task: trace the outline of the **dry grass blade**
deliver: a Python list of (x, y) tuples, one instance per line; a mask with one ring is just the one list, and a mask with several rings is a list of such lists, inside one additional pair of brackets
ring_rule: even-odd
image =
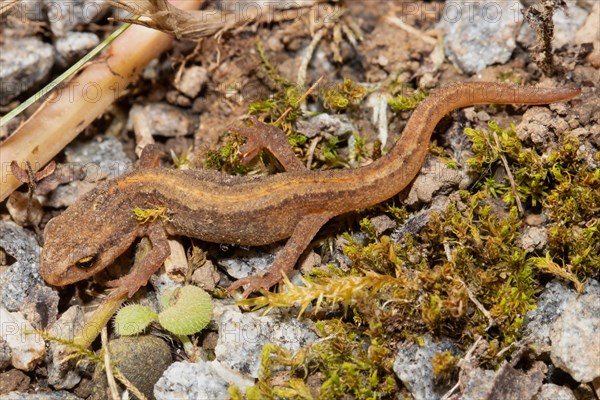
[(19, 1), (20, 0), (2, 0), (2, 2), (0, 2), (0, 16), (7, 12), (15, 6)]
[[(266, 2), (258, 2), (253, 5), (257, 12), (241, 12), (224, 11), (213, 9), (188, 11), (184, 11), (174, 7), (167, 0), (108, 0), (110, 4), (132, 13), (150, 18), (150, 20), (134, 20), (126, 18), (115, 18), (115, 20), (140, 25), (172, 34), (179, 39), (196, 39), (214, 35), (219, 36), (228, 31), (247, 24), (267, 19), (271, 22), (276, 18), (273, 14), (273, 9), (302, 8), (314, 6), (317, 1), (309, 0), (288, 3)], [(295, 18), (297, 14), (290, 14)], [(285, 13), (281, 15), (286, 19)]]
[(216, 10), (196, 11), (185, 12), (172, 6), (165, 0), (124, 0), (116, 1), (108, 0), (112, 5), (124, 9), (133, 14), (141, 15), (150, 18), (150, 20), (134, 20), (126, 18), (114, 18), (115, 20), (140, 25), (172, 34), (178, 39), (196, 39), (222, 33), (246, 22), (240, 18), (236, 18), (233, 14), (222, 13)]

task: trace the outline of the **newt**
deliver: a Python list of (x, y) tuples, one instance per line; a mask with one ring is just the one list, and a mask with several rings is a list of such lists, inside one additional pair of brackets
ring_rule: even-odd
[[(167, 239), (168, 235), (182, 235), (209, 242), (250, 246), (260, 246), (288, 239), (266, 274), (237, 280), (227, 289), (231, 291), (244, 286), (244, 298), (256, 290), (270, 288), (292, 272), (296, 262), (323, 225), (333, 217), (382, 202), (397, 194), (410, 184), (419, 171), (427, 153), (428, 143), (435, 127), (444, 115), (455, 109), (478, 104), (544, 104), (568, 100), (580, 94), (582, 89), (562, 88), (534, 88), (487, 82), (459, 84), (439, 89), (414, 110), (402, 134), (387, 155), (365, 166), (353, 169), (335, 170), (308, 170), (296, 157), (283, 132), (276, 127), (255, 121), (253, 127), (229, 128), (249, 139), (242, 148), (244, 161), (266, 149), (281, 163), (284, 171), (273, 175), (257, 177), (230, 176), (217, 171), (201, 170), (177, 170), (158, 166), (160, 155), (152, 145), (145, 147), (137, 167), (126, 175), (100, 184), (46, 224), (44, 235), (44, 245), (41, 257), (41, 274), (47, 283), (58, 286), (68, 285), (91, 277), (107, 267), (139, 237), (148, 237), (152, 245), (151, 251), (123, 277), (106, 283), (114, 289), (109, 296), (132, 296), (158, 270), (170, 253)], [(164, 209), (164, 216), (141, 224), (132, 211), (135, 206), (144, 209)]]

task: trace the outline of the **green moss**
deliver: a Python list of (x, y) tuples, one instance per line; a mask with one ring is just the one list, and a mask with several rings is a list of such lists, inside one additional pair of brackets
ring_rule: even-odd
[(498, 73), (496, 78), (499, 82), (503, 82), (512, 83), (518, 85), (522, 85), (524, 77), (519, 73), (514, 70), (511, 70), (507, 71)]
[(458, 161), (454, 160), (447, 150), (437, 145), (437, 141), (432, 141), (429, 146), (429, 153), (434, 155), (441, 161), (449, 168), (455, 170), (459, 168)]
[(353, 146), (350, 150), (351, 159), (357, 161), (361, 159), (368, 159), (368, 156), (366, 148), (367, 143), (366, 138), (360, 135), (355, 133), (352, 137), (353, 137)]
[(327, 399), (339, 399), (346, 395), (363, 399), (375, 399), (390, 395), (397, 389), (395, 381), (392, 376), (393, 357), (388, 346), (383, 345), (380, 339), (376, 336), (377, 330), (363, 332), (364, 336), (357, 333), (354, 327), (335, 320), (329, 321), (319, 321), (316, 326), (319, 336), (330, 339), (317, 343), (307, 357), (318, 365), (323, 375), (323, 383), (320, 389), (320, 398)]
[(239, 149), (243, 142), (243, 140), (238, 134), (226, 134), (221, 140), (222, 143), (217, 150), (211, 150), (206, 153), (205, 162), (205, 168), (210, 169), (219, 170), (231, 174), (243, 175), (248, 172), (248, 168), (240, 163), (240, 154)]
[(273, 99), (267, 99), (265, 100), (257, 100), (253, 102), (249, 105), (248, 112), (249, 115), (269, 112), (275, 108), (276, 104), (275, 100)]
[[(375, 335), (368, 337), (369, 334), (376, 334), (378, 329), (371, 330), (364, 335), (357, 334), (352, 324), (346, 324), (336, 320), (316, 322), (317, 333), (324, 339), (309, 347), (305, 347), (295, 354), (272, 343), (267, 344), (263, 347), (261, 359), (261, 369), (257, 384), (247, 390), (246, 395), (249, 400), (285, 398), (292, 399), (338, 399), (347, 396), (363, 399), (376, 399), (385, 398), (398, 390), (392, 373), (393, 355), (389, 348)], [(306, 371), (319, 374), (319, 386), (315, 386), (312, 393), (306, 381)], [(275, 385), (274, 369), (278, 371)]]
[(132, 211), (136, 218), (140, 224), (144, 224), (149, 222), (153, 222), (159, 218), (164, 220), (168, 220), (167, 213), (167, 209), (164, 207), (158, 207), (155, 209), (143, 209), (139, 207), (135, 207)]
[(293, 132), (288, 137), (289, 142), (292, 147), (298, 147), (302, 146), (306, 143), (308, 138), (302, 134)]
[(367, 93), (366, 88), (349, 79), (346, 79), (342, 82), (337, 84), (334, 89), (325, 90), (322, 95), (323, 107), (334, 111), (341, 111), (346, 109), (349, 107), (358, 105), (363, 100)]
[(331, 167), (338, 167), (343, 166), (348, 164), (345, 159), (339, 155), (337, 149), (341, 142), (340, 138), (336, 136), (333, 136), (328, 139), (320, 143), (315, 152), (315, 158), (318, 160)]
[(408, 96), (402, 95), (398, 95), (395, 97), (388, 100), (388, 103), (393, 110), (400, 112), (414, 109), (418, 104), (426, 98), (428, 94), (420, 89), (417, 89), (412, 95)]
[(449, 351), (444, 352), (436, 353), (431, 360), (432, 364), (432, 371), (435, 377), (439, 380), (445, 382), (449, 382), (452, 376), (456, 370), (459, 359), (456, 357)]
[[(496, 165), (502, 153), (510, 164), (519, 197), (524, 202), (534, 207), (542, 205), (548, 218), (548, 246), (551, 258), (583, 279), (587, 277), (598, 277), (600, 273), (600, 240), (598, 215), (600, 210), (600, 168), (591, 169), (580, 150), (582, 143), (575, 137), (568, 136), (561, 137), (556, 149), (544, 158), (533, 149), (523, 149), (517, 137), (513, 126), (506, 130), (500, 128), (494, 123), (490, 123), (491, 133), (468, 129), (465, 131), (471, 138), (475, 155), (469, 161), (469, 165), (478, 171), (482, 172)], [(515, 195), (506, 181), (498, 181), (492, 178), (485, 178), (482, 188), (496, 196), (501, 195), (504, 201), (514, 205)], [(494, 135), (498, 135), (500, 146), (496, 146)]]
[(300, 103), (299, 101), (302, 96), (302, 88), (300, 88), (293, 82), (283, 77), (269, 59), (263, 46), (260, 40), (257, 43), (257, 49), (261, 62), (262, 67), (268, 78), (277, 88), (276, 92), (270, 99), (260, 99), (252, 103), (249, 108), (249, 114), (267, 114), (264, 119), (268, 122), (273, 122), (286, 113), (285, 117), (280, 123), (280, 127), (288, 134), (292, 134), (292, 123), (301, 116)]

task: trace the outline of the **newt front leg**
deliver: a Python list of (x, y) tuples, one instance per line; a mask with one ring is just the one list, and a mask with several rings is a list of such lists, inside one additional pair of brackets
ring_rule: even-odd
[(257, 118), (251, 116), (250, 120), (254, 123), (252, 127), (239, 127), (231, 126), (229, 130), (245, 137), (247, 141), (240, 149), (242, 163), (246, 163), (259, 154), (264, 149), (268, 150), (279, 162), (286, 172), (303, 171), (307, 170), (300, 160), (295, 154), (284, 132), (275, 126), (267, 124), (258, 120)]
[(138, 263), (134, 264), (129, 274), (118, 279), (109, 281), (105, 285), (117, 288), (109, 294), (107, 300), (119, 297), (125, 294), (131, 298), (141, 287), (146, 285), (151, 276), (161, 267), (165, 260), (170, 254), (170, 249), (165, 231), (160, 221), (154, 221), (145, 226), (142, 235), (148, 237), (152, 245), (152, 250)]

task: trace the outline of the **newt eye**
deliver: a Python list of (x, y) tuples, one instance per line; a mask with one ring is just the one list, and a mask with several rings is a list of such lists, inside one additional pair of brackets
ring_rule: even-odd
[(82, 258), (75, 262), (76, 266), (82, 269), (89, 269), (94, 266), (95, 263), (97, 259), (97, 255), (90, 255), (92, 256), (87, 256)]

